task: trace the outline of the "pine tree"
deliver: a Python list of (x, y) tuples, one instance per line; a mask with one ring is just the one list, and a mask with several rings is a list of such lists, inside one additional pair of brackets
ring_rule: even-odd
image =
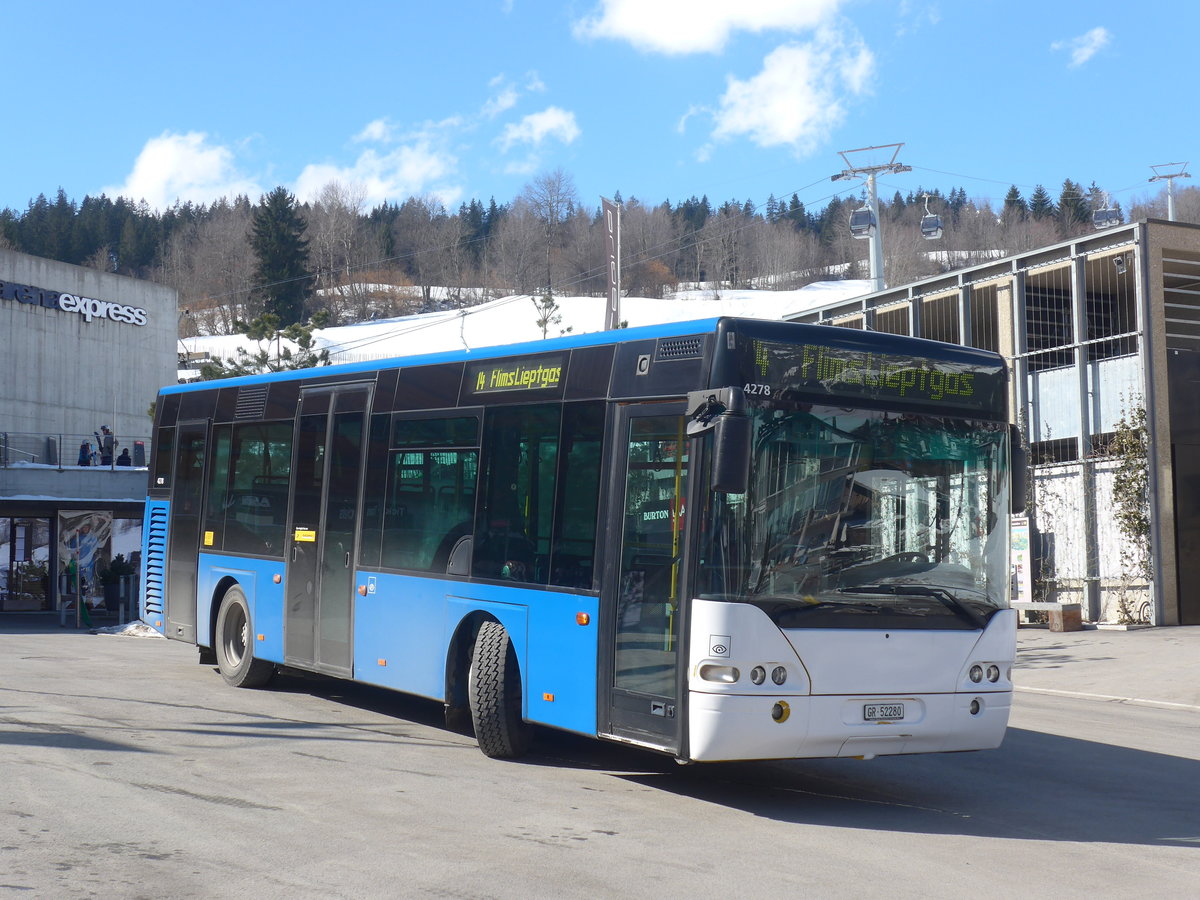
[(1029, 213), (1029, 208), (1016, 185), (1012, 185), (1006, 194), (1002, 214), (1002, 220), (1007, 224), (1027, 220)]
[(786, 218), (792, 222), (794, 228), (798, 230), (811, 227), (811, 223), (804, 205), (799, 199), (797, 193), (793, 193), (787, 208)]
[(308, 225), (301, 216), (294, 197), (281, 185), (263, 197), (255, 210), (251, 226), (251, 245), (257, 257), (255, 276), (257, 293), (264, 298), (265, 312), (276, 315), (284, 328), (302, 320), (311, 285), (312, 276), (308, 269), (308, 240), (303, 236)]
[(1031, 196), (1029, 203), (1029, 210), (1032, 217), (1036, 220), (1055, 217), (1057, 211), (1050, 196), (1043, 186), (1039, 184)]
[(1090, 222), (1091, 216), (1088, 200), (1081, 185), (1065, 178), (1060, 194), (1059, 205), (1059, 218), (1064, 235), (1070, 235), (1078, 233), (1082, 226)]
[(766, 203), (765, 212), (766, 219), (769, 223), (774, 224), (778, 222), (780, 218), (780, 206), (773, 193), (768, 196)]

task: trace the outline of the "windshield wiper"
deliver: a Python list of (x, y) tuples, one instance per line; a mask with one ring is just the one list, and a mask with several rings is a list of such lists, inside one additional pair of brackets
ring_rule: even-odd
[(839, 589), (839, 592), (856, 594), (867, 593), (877, 593), (898, 596), (912, 596), (929, 597), (937, 600), (953, 612), (978, 629), (983, 630), (988, 622), (980, 614), (963, 603), (952, 593), (946, 589), (925, 585), (903, 584), (874, 584)]

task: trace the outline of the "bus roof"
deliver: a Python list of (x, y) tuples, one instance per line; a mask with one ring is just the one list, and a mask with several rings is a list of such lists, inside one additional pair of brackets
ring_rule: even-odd
[(564, 336), (520, 343), (488, 346), (474, 349), (467, 348), (409, 356), (385, 358), (323, 367), (301, 369), (201, 382), (165, 386), (159, 393), (166, 394), (207, 389), (217, 386), (234, 386), (309, 378), (316, 376), (364, 373), (398, 366), (409, 367), (461, 361), (481, 360), (514, 355), (522, 355), (622, 343), (631, 340), (688, 335), (713, 332), (721, 318), (713, 318), (666, 323), (616, 330)]
[(474, 361), (618, 344), (631, 341), (682, 336), (732, 330), (745, 335), (787, 341), (805, 340), (889, 352), (911, 353), (933, 359), (943, 359), (1003, 366), (1002, 358), (991, 351), (907, 336), (777, 320), (740, 317), (712, 317), (576, 335), (569, 335), (541, 340), (476, 348), (466, 348), (409, 356), (380, 358), (366, 361), (164, 386), (159, 393), (165, 395), (210, 389), (364, 373), (400, 367), (406, 368), (452, 362)]

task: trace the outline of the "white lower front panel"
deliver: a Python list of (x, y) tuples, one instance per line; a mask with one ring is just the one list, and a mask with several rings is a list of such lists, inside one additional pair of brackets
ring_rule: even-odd
[[(1011, 692), (902, 695), (838, 696), (760, 696), (690, 691), (688, 709), (689, 758), (696, 761), (874, 756), (895, 754), (990, 749), (1000, 746), (1007, 725), (1011, 701)], [(903, 704), (904, 720), (883, 722), (864, 719), (864, 707), (888, 707)], [(787, 707), (787, 719), (777, 722), (772, 716), (773, 707), (782, 701)], [(979, 701), (979, 712), (971, 714), (971, 701)]]

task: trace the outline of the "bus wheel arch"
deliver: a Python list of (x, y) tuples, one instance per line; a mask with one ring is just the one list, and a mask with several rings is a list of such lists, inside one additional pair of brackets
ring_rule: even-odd
[[(228, 575), (220, 579), (215, 587), (209, 600), (208, 613), (207, 631), (197, 634), (197, 647), (199, 655), (199, 664), (217, 666), (219, 662), (216, 649), (217, 641), (217, 622), (222, 602), (226, 593), (230, 588), (238, 583), (234, 577)], [(201, 633), (208, 638), (208, 646), (204, 646), (200, 642)]]
[(480, 749), (490, 758), (516, 758), (528, 751), (531, 737), (530, 726), (522, 719), (522, 690), (520, 669), (511, 639), (506, 629), (495, 619), (488, 618), (480, 622), (472, 647), (468, 679), (468, 696), (471, 719)]
[(216, 616), (213, 645), (216, 654), (217, 664), (223, 679), (232, 686), (249, 688), (265, 686), (275, 674), (275, 664), (254, 657), (253, 625), (249, 604), (240, 585), (232, 580), (223, 593)]
[(469, 704), (469, 674), (476, 636), (483, 621), (497, 621), (487, 613), (476, 611), (466, 617), (459, 623), (447, 648), (445, 669), (444, 704), (445, 725), (449, 730), (468, 735), (474, 735)]

